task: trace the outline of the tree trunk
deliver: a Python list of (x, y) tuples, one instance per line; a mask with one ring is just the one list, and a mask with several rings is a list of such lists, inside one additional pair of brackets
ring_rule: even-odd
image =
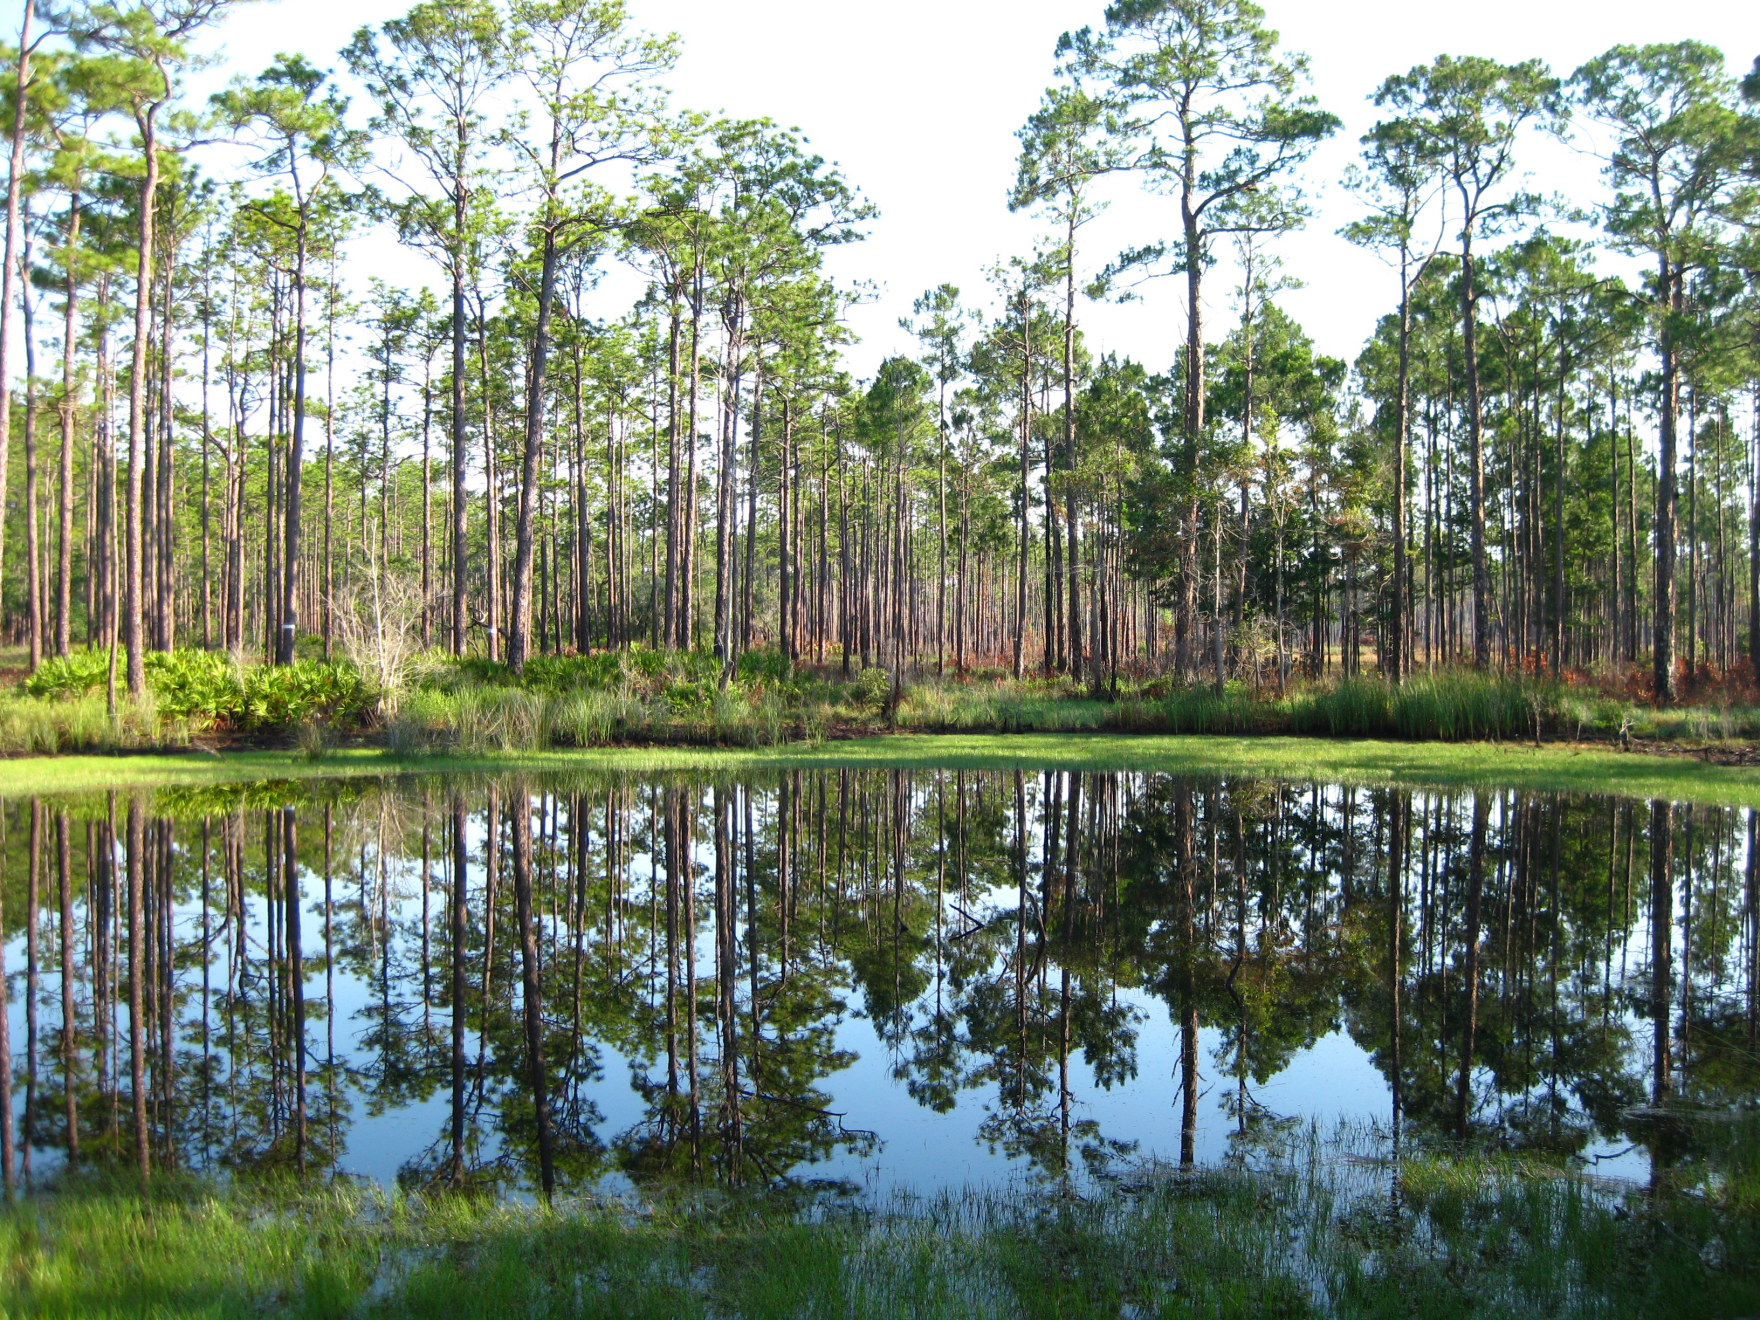
[[(1674, 662), (1676, 599), (1675, 569), (1676, 549), (1676, 464), (1679, 400), (1679, 354), (1666, 320), (1660, 344), (1661, 378), (1658, 425), (1659, 439), (1655, 526), (1653, 657), (1653, 694), (1656, 700), (1672, 704), (1678, 696)], [(1664, 257), (1659, 277), (1670, 315), (1679, 310), (1682, 300), (1682, 277)]]
[(145, 846), (142, 800), (138, 795), (130, 798), (127, 816), (126, 863), (128, 890), (128, 945), (131, 1093), (133, 1132), (138, 1170), (143, 1187), (150, 1177), (151, 1168), (145, 1073), (144, 1014), (144, 983), (147, 975), (144, 946), (143, 873)]
[(680, 468), (680, 415), (679, 363), (682, 315), (675, 299), (670, 318), (668, 340), (668, 431), (666, 499), (667, 517), (664, 605), (661, 633), (663, 647), (672, 648), (679, 646), (679, 578), (682, 547), (682, 522)]
[(1652, 800), (1650, 813), (1651, 871), (1651, 936), (1652, 940), (1650, 1005), (1653, 1031), (1652, 1104), (1661, 1107), (1671, 1096), (1670, 1010), (1672, 983), (1672, 864), (1673, 860), (1672, 803), (1662, 800)]
[(279, 629), (277, 659), (283, 666), (294, 662), (298, 630), (303, 473), (303, 432), (306, 409), (306, 292), (307, 218), (302, 205), (296, 241), (296, 261), (294, 273), (294, 339), (292, 421), (287, 459), (284, 511), (285, 550), (282, 577), (282, 616)]
[(452, 591), (451, 652), (462, 657), (466, 647), (467, 613), (468, 508), (466, 483), (467, 461), (467, 431), (465, 414), (466, 326), (463, 254), (466, 194), (462, 183), (455, 189), (454, 238), (457, 245), (452, 254), (452, 320), (451, 405), (452, 493), (451, 498), (452, 536)]
[[(35, 305), (30, 280), (21, 280), (22, 328), (24, 333), (25, 385), (24, 448), (25, 484), (25, 581), (27, 602), (28, 664), (33, 673), (43, 657), (45, 591), (41, 575), (39, 511), (39, 482), (36, 425), (36, 382), (34, 324)], [(27, 235), (23, 250), (23, 268), (28, 271), (31, 263), (31, 244)], [(0, 376), (0, 393), (10, 388), (10, 383)]]
[(63, 335), (63, 385), (60, 411), (59, 498), (59, 536), (57, 566), (55, 655), (68, 656), (71, 647), (72, 553), (74, 518), (74, 442), (77, 414), (77, 379), (75, 365), (76, 319), (79, 285), (76, 269), (76, 256), (81, 225), (80, 194), (77, 188), (70, 193), (66, 236), (64, 248), (67, 265)]
[(1401, 292), (1393, 492), (1393, 595), (1390, 624), (1388, 665), (1384, 666), (1396, 685), (1412, 668), (1409, 654), (1407, 588), (1409, 570), (1407, 560), (1407, 463), (1409, 443), (1410, 399), (1411, 284), (1408, 251), (1402, 242), (1401, 253)]
[[(34, 17), (34, 0), (25, 0), (16, 70), (14, 111), (9, 167), (3, 265), (0, 269), (0, 511), (5, 508), (9, 467), (11, 385), (10, 344), (11, 308), (21, 229), (21, 196), (25, 172), (26, 140), (28, 129), (27, 99), (30, 82), (30, 57), (34, 48), (29, 36)], [(143, 208), (142, 223), (150, 240), (150, 208)], [(149, 160), (149, 182), (156, 187), (156, 159)], [(0, 564), (4, 561), (4, 520), (0, 518)], [(152, 156), (154, 146), (149, 136), (147, 152)], [(151, 263), (143, 246), (141, 261)], [(6, 1167), (9, 1180), (11, 1165), (8, 1155)]]
[(1469, 853), (1468, 889), (1463, 937), (1466, 1001), (1457, 1087), (1455, 1124), (1457, 1140), (1466, 1140), (1471, 1114), (1471, 1084), (1476, 1042), (1478, 999), (1480, 929), (1487, 819), (1487, 801), (1483, 794), (1475, 793)]
[(553, 229), (545, 228), (536, 320), (529, 365), (524, 440), (518, 497), (511, 628), (507, 652), (508, 665), (514, 674), (522, 674), (530, 644), (532, 602), (533, 518), (537, 495), (538, 470), (543, 444), (543, 425), (550, 332), (558, 254)]
[(541, 989), (539, 978), (539, 959), (532, 892), (531, 800), (528, 793), (517, 792), (511, 799), (514, 881), (521, 953), (524, 1034), (539, 1157), (541, 1190), (546, 1204), (553, 1198), (555, 1185), (554, 1152), (545, 1063)]
[(1471, 246), (1471, 223), (1463, 232), (1461, 295), (1464, 363), (1467, 391), (1467, 417), (1469, 437), (1469, 493), (1474, 612), (1474, 663), (1481, 671), (1490, 667), (1490, 593), (1485, 541), (1485, 484), (1481, 395), (1477, 349), (1475, 266)]
[[(143, 466), (147, 417), (147, 356), (151, 331), (151, 304), (156, 203), (160, 174), (156, 119), (160, 103), (153, 102), (136, 109), (135, 120), (141, 135), (145, 171), (140, 190), (137, 226), (136, 287), (130, 384), (128, 455), (125, 502), (126, 533), (122, 630), (126, 656), (127, 689), (137, 699), (145, 692), (143, 617)], [(4, 502), (4, 476), (0, 474), (0, 503)], [(0, 451), (0, 473), (4, 473), (4, 453)]]

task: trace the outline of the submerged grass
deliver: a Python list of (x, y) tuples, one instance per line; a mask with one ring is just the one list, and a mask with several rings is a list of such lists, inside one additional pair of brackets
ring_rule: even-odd
[(1666, 1191), (1612, 1190), (1553, 1166), (1433, 1153), (1395, 1167), (1348, 1153), (1310, 1130), (1256, 1168), (1191, 1172), (1146, 1165), (1100, 1187), (983, 1191), (866, 1203), (696, 1192), (637, 1202), (566, 1200), (549, 1209), (467, 1197), (401, 1195), (348, 1184), (312, 1190), (163, 1178), (146, 1197), (131, 1183), (86, 1174), (0, 1213), (0, 1313), (17, 1317), (498, 1317), (678, 1317), (759, 1320), (816, 1317), (1252, 1317), (1439, 1320), (1462, 1315), (1598, 1320), (1615, 1317), (1732, 1317), (1760, 1310), (1760, 1216), (1750, 1159), (1716, 1167)]

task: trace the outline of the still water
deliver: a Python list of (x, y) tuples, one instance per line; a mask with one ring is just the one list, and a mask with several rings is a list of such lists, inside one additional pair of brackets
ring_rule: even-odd
[(1579, 1158), (1603, 1174), (1642, 1181), (1671, 1156), (1664, 1115), (1760, 1097), (1760, 815), (1741, 810), (1526, 792), (1392, 790), (1120, 773), (861, 769), (708, 777), (419, 777), (130, 792), (0, 803), (9, 1076), (0, 1076), (22, 1177), (41, 1178), (69, 1159), (224, 1170), (273, 1166), (415, 1186), (464, 1183), (512, 1193), (620, 1189), (668, 1177), (888, 1191), (1096, 1174), (1146, 1161), (1239, 1160), (1299, 1123), (1348, 1121), (1385, 1139), (1467, 1141)]

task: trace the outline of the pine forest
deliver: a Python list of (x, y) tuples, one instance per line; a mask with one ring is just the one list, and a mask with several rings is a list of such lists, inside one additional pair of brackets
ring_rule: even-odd
[[(908, 677), (1055, 678), (1099, 698), (1142, 682), (1278, 693), (1305, 682), (1471, 669), (1558, 679), (1578, 675), (1659, 705), (1746, 683), (1760, 660), (1759, 73), (1740, 80), (1707, 44), (1617, 46), (1573, 71), (1447, 55), (1381, 82), (1374, 123), (1344, 179), (1317, 180), (1309, 158), (1342, 124), (1311, 92), (1308, 66), (1248, 0), (1122, 0), (1047, 51), (1047, 91), (1021, 124), (1009, 209), (1035, 216), (1041, 242), (997, 257), (984, 288), (959, 289), (928, 270), (906, 326), (916, 349), (854, 375), (846, 312), (873, 291), (826, 274), (830, 249), (859, 243), (885, 219), (795, 128), (699, 114), (667, 92), (681, 39), (638, 29), (620, 0), (426, 2), (331, 51), (291, 54), (195, 96), (205, 42), (249, 8), (229, 0), (47, 6), (27, 0), (5, 80), (10, 154), (0, 367), (0, 628), (45, 690), (106, 691), (111, 713), (199, 650), (247, 667), (344, 665), (388, 687), (413, 666), (520, 677), (537, 657), (688, 653), (708, 686), (801, 669), (867, 683), (894, 712)], [(1322, 182), (1350, 190), (1356, 217), (1335, 236), (1384, 257), (1385, 313), (1352, 361), (1327, 357), (1279, 302), (1300, 276), (1279, 255)], [(1109, 352), (1084, 334), (1084, 316), (1161, 278), (1179, 287), (1182, 316), (1154, 361)], [(1569, 198), (1537, 193), (1523, 151), (1550, 136), (1600, 157), (1600, 192)], [(1163, 223), (1124, 252), (1091, 250), (1084, 230), (1114, 196), (1149, 189)], [(362, 245), (391, 242), (422, 264), (414, 282), (382, 279)]]

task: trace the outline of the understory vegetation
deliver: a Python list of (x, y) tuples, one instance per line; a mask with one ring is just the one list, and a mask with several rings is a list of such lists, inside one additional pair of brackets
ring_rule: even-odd
[(27, 1197), (0, 1216), (0, 1298), (9, 1316), (744, 1317), (1402, 1316), (1723, 1317), (1760, 1309), (1760, 1148), (1753, 1123), (1712, 1125), (1714, 1141), (1642, 1190), (1506, 1157), (1420, 1153), (1397, 1163), (1361, 1152), (1362, 1142), (1303, 1130), (1246, 1166), (1197, 1172), (1147, 1164), (1083, 1192), (1066, 1185), (853, 1202), (777, 1192), (673, 1192), (635, 1201), (568, 1200), (548, 1209), (450, 1193), (391, 1193), (352, 1183), (298, 1191), (289, 1184), (159, 1177), (149, 1195), (115, 1173), (79, 1173)]
[(1397, 685), (1375, 675), (1294, 684), (1281, 693), (1234, 681), (1221, 688), (1140, 677), (1119, 680), (1100, 692), (1061, 676), (1015, 680), (999, 672), (912, 675), (895, 693), (891, 675), (878, 667), (854, 672), (790, 665), (775, 651), (746, 652), (729, 675), (711, 653), (635, 649), (576, 656), (533, 656), (517, 677), (504, 663), (425, 652), (391, 673), (370, 678), (351, 661), (304, 658), (285, 666), (258, 665), (224, 653), (184, 650), (147, 657), (148, 694), (136, 702), (120, 692), (110, 713), (107, 656), (101, 651), (48, 660), (0, 701), (0, 752), (45, 753), (244, 743), (295, 744), (316, 757), (346, 743), (382, 746), (395, 753), (533, 751), (643, 743), (761, 746), (888, 731), (991, 733), (1104, 731), (1178, 734), (1295, 735), (1453, 741), (1714, 740), (1760, 737), (1760, 707), (1722, 690), (1719, 703), (1658, 708), (1611, 689), (1523, 675), (1450, 670), (1416, 675)]

